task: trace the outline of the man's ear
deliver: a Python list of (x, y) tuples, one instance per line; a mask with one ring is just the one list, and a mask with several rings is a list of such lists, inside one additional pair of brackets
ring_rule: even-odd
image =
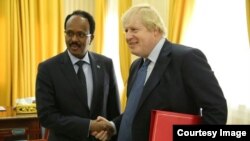
[(94, 38), (94, 34), (92, 34), (90, 38), (89, 46), (91, 44)]

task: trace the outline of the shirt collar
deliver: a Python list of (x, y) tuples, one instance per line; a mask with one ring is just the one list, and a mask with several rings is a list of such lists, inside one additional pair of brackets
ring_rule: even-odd
[(161, 38), (160, 40), (156, 45), (149, 55), (148, 58), (151, 62), (155, 63), (159, 55), (165, 41), (165, 38)]
[(71, 61), (72, 63), (73, 64), (74, 64), (79, 61), (81, 60), (87, 63), (88, 64), (90, 64), (90, 58), (89, 60), (88, 50), (86, 53), (84, 57), (85, 58), (80, 59), (71, 54), (67, 49), (67, 51), (68, 53)]

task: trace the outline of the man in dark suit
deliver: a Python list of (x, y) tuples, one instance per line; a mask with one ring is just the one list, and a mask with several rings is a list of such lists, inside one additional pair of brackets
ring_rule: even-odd
[[(132, 63), (128, 80), (127, 95), (128, 99), (125, 111), (124, 113), (113, 121), (118, 134), (118, 141), (149, 141), (150, 121), (150, 115), (152, 110), (163, 110), (198, 115), (202, 114), (202, 124), (226, 124), (227, 118), (227, 104), (222, 91), (216, 78), (205, 56), (200, 50), (193, 48), (171, 43), (166, 39), (164, 37), (166, 32), (161, 18), (153, 8), (149, 6), (142, 5), (130, 8), (122, 18), (123, 26), (125, 31), (127, 43), (131, 53), (139, 57), (139, 58)], [(138, 80), (137, 76), (141, 74), (141, 68), (145, 65), (141, 65), (147, 60), (151, 60), (147, 68), (146, 76), (141, 94), (139, 92)], [(101, 132), (93, 134), (98, 138), (105, 141), (108, 138), (107, 133)], [(136, 88), (138, 92), (133, 92)]]
[[(112, 60), (104, 56), (88, 51), (88, 48), (94, 37), (95, 26), (95, 22), (92, 16), (87, 12), (78, 10), (67, 16), (64, 23), (65, 33), (65, 41), (67, 46), (67, 50), (39, 64), (36, 85), (36, 100), (39, 120), (44, 127), (49, 128), (49, 141), (93, 141), (96, 139), (90, 135), (91, 132), (101, 130), (105, 130), (109, 127), (94, 119), (96, 119), (99, 115), (111, 120), (119, 115), (120, 115), (120, 106), (119, 95)], [(83, 70), (80, 77), (78, 79), (77, 72)], [(77, 65), (78, 61), (82, 61), (84, 65), (80, 66)]]

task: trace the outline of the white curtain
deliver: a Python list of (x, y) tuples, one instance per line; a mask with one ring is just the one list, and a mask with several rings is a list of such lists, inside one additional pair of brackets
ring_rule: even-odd
[(210, 1), (196, 1), (196, 8), (194, 12), (194, 16), (187, 33), (185, 36), (185, 44), (191, 46), (199, 48), (206, 54), (208, 61), (213, 69), (222, 88), (228, 103), (229, 114), (228, 115), (228, 124), (249, 124), (250, 122), (250, 50), (248, 46), (247, 24), (246, 19), (245, 5), (245, 1), (231, 0), (212, 0)]

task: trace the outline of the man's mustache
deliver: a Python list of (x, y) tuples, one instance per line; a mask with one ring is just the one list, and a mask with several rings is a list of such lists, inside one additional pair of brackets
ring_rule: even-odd
[(74, 42), (70, 43), (70, 46), (75, 46), (80, 47), (80, 44), (76, 43), (77, 42)]

